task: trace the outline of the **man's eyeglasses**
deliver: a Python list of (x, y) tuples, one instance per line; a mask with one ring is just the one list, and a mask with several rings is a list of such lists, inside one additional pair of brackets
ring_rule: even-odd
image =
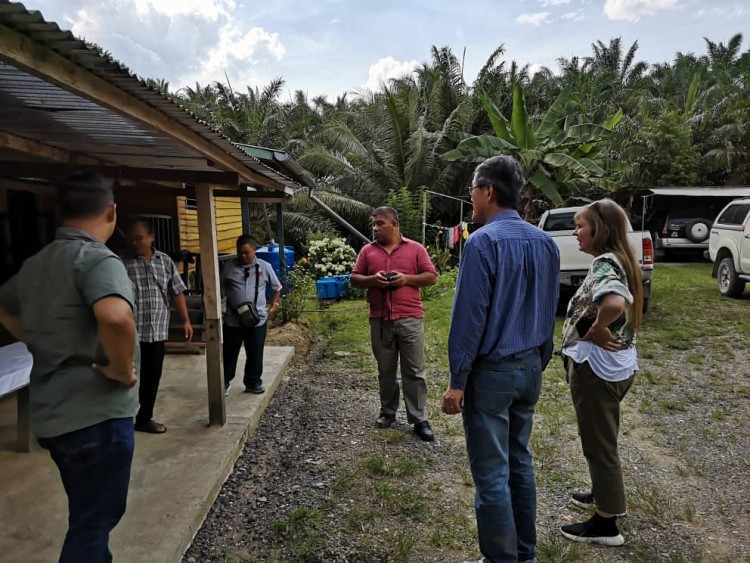
[(479, 188), (486, 187), (486, 185), (480, 185), (474, 186), (472, 185), (467, 188), (470, 197), (473, 193), (473, 191)]

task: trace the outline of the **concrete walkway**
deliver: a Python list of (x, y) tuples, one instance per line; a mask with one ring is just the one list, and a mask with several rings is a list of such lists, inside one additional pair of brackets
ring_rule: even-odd
[[(169, 563), (179, 561), (205, 517), (240, 453), (247, 438), (257, 426), (262, 414), (283, 378), (295, 350), (291, 347), (267, 347), (265, 351), (264, 384), (267, 390), (263, 395), (243, 394), (241, 383), (244, 354), (240, 359), (234, 385), (227, 400), (227, 424), (223, 427), (208, 427), (205, 355), (167, 355), (154, 418), (168, 426), (166, 435), (136, 434), (136, 449), (127, 512), (111, 537), (110, 546), (116, 563)], [(30, 454), (15, 453), (15, 398), (4, 398), (0, 403), (0, 560), (9, 563), (53, 563), (57, 561), (67, 525), (66, 498), (56, 467), (46, 452), (34, 444)]]

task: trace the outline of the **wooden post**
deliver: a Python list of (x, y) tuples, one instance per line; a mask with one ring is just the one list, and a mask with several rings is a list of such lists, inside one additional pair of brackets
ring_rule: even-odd
[(209, 425), (224, 425), (226, 421), (223, 368), (221, 348), (222, 341), (221, 326), (221, 303), (219, 289), (218, 253), (215, 214), (215, 206), (212, 187), (207, 184), (197, 184), (196, 193), (204, 308), (205, 309), (204, 334), (206, 345), (207, 378), (209, 407)]
[(243, 234), (251, 235), (250, 205), (248, 198), (243, 198), (240, 200), (241, 210), (242, 226)]
[(277, 238), (279, 253), (279, 267), (281, 283), (285, 285), (285, 280), (288, 273), (286, 265), (285, 246), (283, 215), (282, 204), (277, 202), (276, 206)]
[[(459, 238), (459, 264), (462, 255), (463, 237), (463, 232), (461, 232), (461, 234)], [(463, 227), (462, 226), (464, 216), (463, 207), (463, 201), (461, 201), (460, 204), (460, 217), (459, 228)]]

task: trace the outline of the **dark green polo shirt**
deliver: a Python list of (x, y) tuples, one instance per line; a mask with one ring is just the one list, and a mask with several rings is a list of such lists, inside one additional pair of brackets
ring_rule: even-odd
[(99, 299), (118, 295), (134, 307), (134, 292), (122, 260), (103, 244), (84, 231), (70, 228), (58, 228), (55, 241), (24, 262), (19, 273), (0, 288), (0, 306), (8, 312), (21, 317), (26, 343), (33, 357), (33, 366), (30, 378), (31, 424), (36, 437), (53, 437), (87, 427), (109, 419), (133, 417), (138, 407), (137, 391), (111, 380), (90, 367), (102, 354), (93, 306)]

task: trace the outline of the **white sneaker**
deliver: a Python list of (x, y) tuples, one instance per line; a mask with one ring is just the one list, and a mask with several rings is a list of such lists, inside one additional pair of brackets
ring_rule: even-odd
[(227, 383), (225, 386), (225, 391), (224, 395), (227, 396), (229, 395), (229, 392), (231, 388), (231, 383)]

